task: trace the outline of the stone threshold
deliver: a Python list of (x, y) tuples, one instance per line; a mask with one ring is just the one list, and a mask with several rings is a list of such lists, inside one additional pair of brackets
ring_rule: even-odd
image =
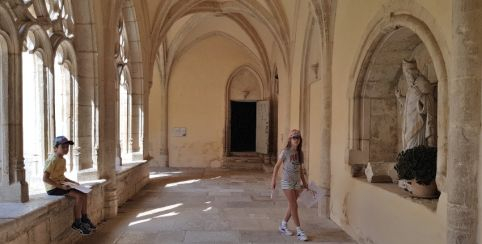
[(438, 198), (432, 199), (428, 199), (416, 198), (410, 195), (410, 193), (406, 191), (401, 188), (396, 184), (392, 183), (369, 183), (366, 178), (362, 177), (354, 177), (355, 180), (376, 188), (382, 190), (388, 194), (393, 194), (398, 196), (404, 201), (411, 203), (420, 205), (424, 207), (432, 212), (436, 212), (438, 203)]

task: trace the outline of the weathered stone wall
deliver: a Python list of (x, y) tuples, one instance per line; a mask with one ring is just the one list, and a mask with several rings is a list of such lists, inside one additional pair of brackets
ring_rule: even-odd
[[(360, 68), (373, 61), (372, 57), (378, 55), (377, 50), (369, 48), (388, 45), (389, 35), (398, 30), (406, 28), (417, 35), (429, 52), (436, 73), (440, 92), (438, 98), (446, 97), (443, 85), (447, 84), (449, 57), (452, 34), (448, 29), (451, 25), (451, 1), (425, 1), (402, 0), (398, 1), (366, 1), (358, 3), (350, 1), (337, 1), (332, 68), (333, 93), (332, 108), (331, 169), (331, 190), (330, 217), (360, 243), (390, 244), (415, 243), (447, 244), (447, 195), (443, 193), (439, 199), (431, 203), (435, 207), (429, 208), (424, 204), (402, 196), (399, 192), (383, 189), (380, 185), (370, 184), (351, 177), (348, 164), (350, 158), (349, 151), (353, 143), (352, 139), (353, 104), (356, 86)], [(390, 139), (389, 148), (384, 152), (377, 152), (370, 150), (370, 157), (383, 155), (387, 151), (393, 154), (399, 146), (398, 138), (391, 138), (398, 130), (398, 120), (396, 99), (392, 92), (400, 76), (400, 65), (394, 69), (378, 69), (382, 72), (389, 72), (392, 78), (387, 80), (372, 78), (373, 83), (387, 82), (380, 97), (386, 100), (371, 115), (377, 115), (378, 122), (369, 123), (371, 128), (379, 128), (380, 138), (379, 145), (387, 144), (386, 139)], [(446, 125), (447, 109), (439, 101), (438, 130)], [(418, 44), (414, 41), (408, 53), (393, 46), (392, 53), (407, 57), (411, 57)], [(388, 65), (387, 60), (380, 59), (378, 63), (370, 63), (374, 65)], [(396, 38), (401, 44), (408, 44), (412, 40)], [(440, 159), (446, 159), (443, 153), (444, 143), (440, 147)], [(390, 112), (390, 119), (386, 122), (386, 112)], [(408, 236), (402, 233), (414, 233)], [(442, 135), (438, 142), (444, 139)]]
[[(71, 229), (71, 225), (73, 221), (73, 214), (74, 200), (67, 197), (49, 196), (45, 194), (33, 196), (30, 201), (24, 204), (18, 203), (0, 203), (0, 243), (17, 244), (74, 243), (82, 237), (78, 232)], [(145, 186), (149, 180), (148, 163), (141, 163), (125, 167), (118, 172), (117, 183), (118, 203), (121, 205), (131, 198)], [(95, 223), (99, 223), (105, 219), (104, 208), (104, 195), (105, 181), (101, 181), (93, 186), (88, 198), (88, 214), (91, 220)]]
[[(254, 56), (237, 43), (222, 35), (215, 35), (199, 41), (187, 50), (178, 60), (173, 69), (169, 83), (168, 102), (168, 129), (169, 167), (221, 167), (223, 160), (226, 115), (229, 111), (227, 105), (227, 87), (230, 76), (240, 66), (248, 64), (252, 67), (257, 67), (257, 62)], [(173, 130), (177, 127), (186, 128), (186, 136), (176, 136)], [(150, 137), (154, 137), (158, 135), (154, 133)]]
[[(16, 203), (0, 203), (0, 211), (1, 215), (0, 228), (0, 243), (36, 244), (59, 243), (73, 243), (82, 237), (79, 233), (71, 229), (71, 225), (73, 221), (73, 214), (74, 200), (66, 197), (50, 196), (44, 194), (33, 196), (30, 201), (24, 204)], [(88, 203), (89, 216), (94, 223), (98, 223), (104, 219), (103, 212), (104, 205), (103, 202), (104, 197), (103, 190), (104, 185), (102, 183), (94, 186), (89, 196)]]
[[(149, 180), (149, 171), (147, 162), (130, 167), (132, 168), (123, 169), (123, 171), (117, 175), (117, 187), (118, 205), (120, 206), (135, 195), (136, 193), (146, 185)], [(129, 167), (128, 165), (123, 167)]]

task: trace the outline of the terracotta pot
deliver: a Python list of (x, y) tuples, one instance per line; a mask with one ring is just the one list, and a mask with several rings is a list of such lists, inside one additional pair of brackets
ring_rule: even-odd
[(410, 182), (409, 180), (410, 187), (409, 185), (408, 190), (414, 197), (425, 198), (433, 198), (437, 197), (437, 187), (435, 181), (433, 181), (428, 185), (418, 184), (415, 180), (411, 180)]

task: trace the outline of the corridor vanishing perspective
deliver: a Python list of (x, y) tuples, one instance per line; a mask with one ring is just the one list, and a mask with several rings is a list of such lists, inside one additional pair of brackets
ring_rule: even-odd
[[(276, 231), (280, 221), (288, 206), (285, 198), (280, 193), (271, 200), (269, 184), (271, 179), (271, 174), (255, 171), (238, 171), (218, 169), (172, 169), (166, 171), (150, 173), (151, 181), (136, 195), (119, 209), (118, 217), (100, 225), (94, 234), (83, 239), (80, 243), (114, 243), (118, 244), (135, 243), (251, 243), (298, 243), (295, 236), (287, 236), (281, 235)], [(337, 244), (356, 243), (334, 223), (326, 217), (325, 212), (321, 217), (317, 212), (317, 207), (311, 208), (300, 207), (300, 217), (303, 221), (304, 230), (310, 238), (310, 243)], [(289, 227), (294, 230), (294, 225), (290, 222)]]
[[(134, 243), (224, 243), (279, 243), (310, 239), (314, 243), (405, 244), (482, 244), (482, 0), (68, 0), (0, 0), (0, 243), (13, 244)], [(297, 204), (295, 190), (303, 182), (321, 193), (312, 209)], [(65, 177), (89, 189), (79, 187), (86, 195), (70, 192), (77, 200), (66, 196)], [(272, 200), (268, 197), (273, 185), (288, 191)], [(293, 216), (288, 225), (297, 237), (288, 237), (283, 216), (287, 219)], [(270, 175), (274, 168), (283, 170), (270, 183)], [(301, 216), (298, 224), (295, 209), (299, 205)], [(289, 202), (292, 211), (284, 213)], [(99, 229), (87, 236), (97, 224)]]

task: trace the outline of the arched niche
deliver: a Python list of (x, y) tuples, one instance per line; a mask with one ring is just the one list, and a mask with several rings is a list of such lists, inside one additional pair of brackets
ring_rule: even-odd
[(263, 99), (263, 91), (261, 82), (259, 77), (255, 71), (247, 66), (245, 66), (234, 72), (229, 82), (229, 99), (235, 101), (257, 101)]
[[(353, 92), (351, 124), (352, 128), (350, 133), (351, 145), (349, 159), (349, 163), (386, 162), (394, 162), (398, 153), (403, 150), (402, 143), (403, 109), (400, 105), (395, 95), (395, 90), (400, 88), (402, 96), (407, 92), (407, 82), (402, 71), (402, 60), (415, 60), (422, 75), (428, 79), (433, 88), (433, 94), (437, 100), (437, 114), (445, 111), (441, 106), (443, 97), (438, 96), (447, 84), (444, 63), (437, 44), (427, 37), (431, 33), (426, 29), (415, 29), (413, 24), (408, 26), (398, 25), (385, 26), (382, 31), (373, 35), (369, 40), (363, 61), (359, 68)], [(439, 117), (437, 123), (437, 133), (442, 127)], [(416, 20), (409, 17), (410, 22)]]

